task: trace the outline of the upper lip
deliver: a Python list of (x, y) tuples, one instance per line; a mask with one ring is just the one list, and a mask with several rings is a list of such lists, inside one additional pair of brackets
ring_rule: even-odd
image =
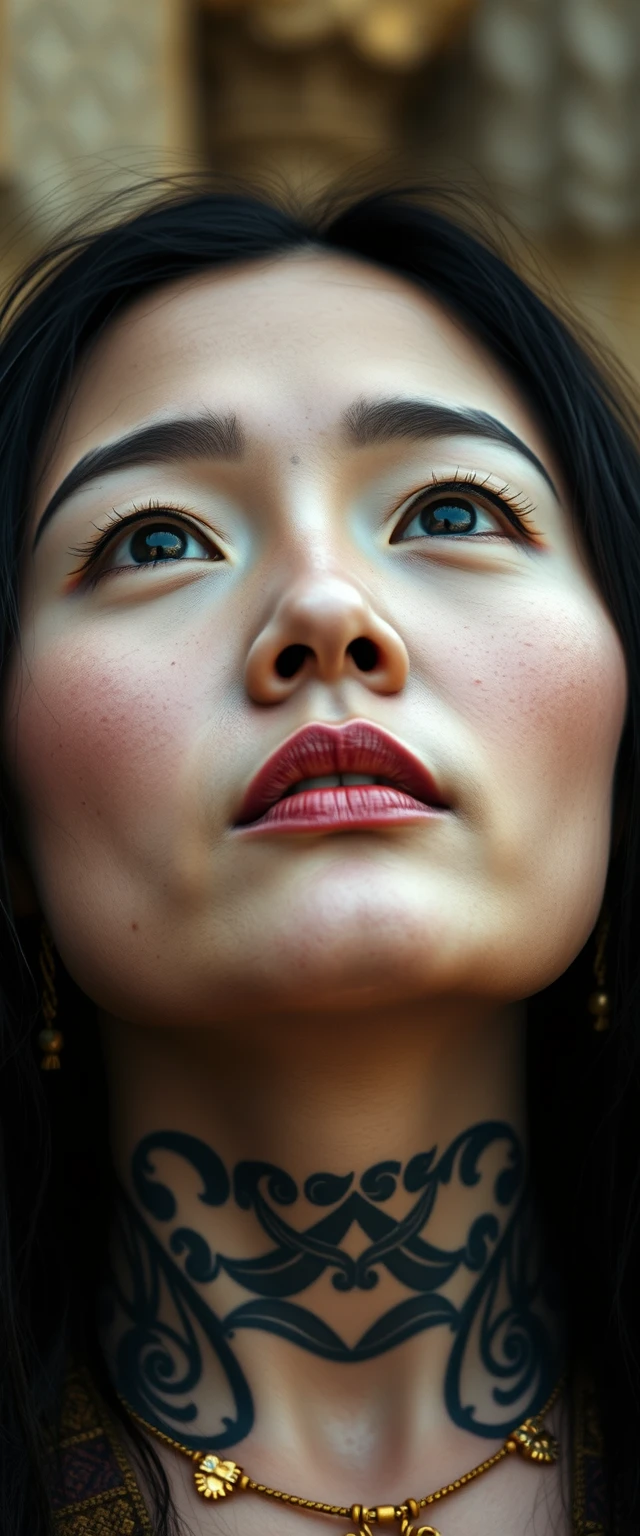
[(443, 806), (444, 802), (434, 779), (418, 758), (396, 738), (367, 720), (357, 719), (340, 726), (314, 722), (297, 730), (270, 755), (248, 785), (235, 825), (243, 825), (257, 820), (296, 783), (302, 780), (327, 774), (362, 773), (382, 779), (427, 805)]

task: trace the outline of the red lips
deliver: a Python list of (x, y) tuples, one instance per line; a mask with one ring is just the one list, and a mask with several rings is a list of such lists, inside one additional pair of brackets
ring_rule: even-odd
[[(338, 727), (317, 723), (299, 729), (272, 754), (252, 781), (241, 806), (236, 825), (246, 831), (282, 831), (362, 830), (402, 822), (415, 822), (447, 808), (433, 779), (418, 759), (393, 737), (366, 720), (355, 720)], [(322, 776), (361, 775), (376, 779), (377, 783), (318, 786), (291, 793), (293, 785)]]

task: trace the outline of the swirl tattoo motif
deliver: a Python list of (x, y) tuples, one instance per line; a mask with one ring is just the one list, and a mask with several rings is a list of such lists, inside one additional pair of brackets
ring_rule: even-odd
[[(180, 1132), (162, 1131), (144, 1137), (133, 1154), (131, 1172), (135, 1201), (121, 1190), (117, 1234), (120, 1263), (105, 1295), (105, 1328), (117, 1336), (113, 1357), (116, 1387), (141, 1415), (194, 1449), (222, 1451), (247, 1436), (255, 1419), (249, 1385), (231, 1345), (239, 1329), (255, 1329), (274, 1334), (324, 1359), (344, 1363), (370, 1360), (430, 1327), (446, 1326), (453, 1338), (444, 1381), (445, 1404), (453, 1422), (479, 1436), (502, 1437), (523, 1417), (537, 1412), (548, 1397), (558, 1368), (557, 1343), (550, 1324), (546, 1280), (536, 1238), (522, 1149), (512, 1129), (502, 1121), (486, 1121), (461, 1132), (438, 1158), (437, 1147), (413, 1157), (405, 1166), (390, 1159), (369, 1167), (360, 1177), (319, 1172), (304, 1181), (304, 1198), (324, 1213), (303, 1230), (290, 1225), (284, 1213), (300, 1199), (298, 1185), (284, 1170), (264, 1161), (240, 1161), (230, 1175), (218, 1155), (199, 1139)], [(195, 1228), (180, 1224), (176, 1196), (156, 1173), (155, 1155), (165, 1150), (189, 1163), (200, 1180), (199, 1199), (204, 1206), (221, 1207), (231, 1201), (255, 1217), (268, 1242), (263, 1253), (248, 1260), (214, 1252)], [(373, 1291), (385, 1269), (409, 1294), (379, 1317), (353, 1345), (297, 1299), (327, 1273), (336, 1292)], [(460, 1246), (445, 1250), (425, 1235), (441, 1189), (454, 1183), (465, 1189), (485, 1184), (489, 1208), (474, 1218)], [(200, 1434), (193, 1397), (210, 1351), (223, 1375), (233, 1412), (223, 1416), (215, 1433)], [(496, 1420), (464, 1399), (465, 1367), (479, 1356), (490, 1384)], [(203, 1290), (225, 1274), (250, 1297), (218, 1317)], [(415, 1198), (406, 1214), (397, 1220), (384, 1208), (399, 1188)], [(465, 1301), (457, 1306), (443, 1290), (462, 1271), (470, 1278)], [(497, 1148), (503, 1157), (499, 1173), (490, 1177), (480, 1167), (484, 1154)], [(366, 1241), (356, 1257), (343, 1244), (355, 1225)], [(147, 1218), (168, 1232), (163, 1243)]]

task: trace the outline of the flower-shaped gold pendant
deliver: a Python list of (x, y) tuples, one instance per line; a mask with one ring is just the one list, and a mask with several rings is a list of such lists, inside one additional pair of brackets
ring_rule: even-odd
[(198, 1492), (203, 1498), (216, 1500), (225, 1497), (232, 1492), (241, 1474), (241, 1469), (236, 1463), (230, 1460), (222, 1460), (213, 1453), (208, 1453), (199, 1462), (194, 1474), (195, 1485)]
[(526, 1458), (542, 1464), (551, 1464), (557, 1461), (559, 1453), (559, 1445), (557, 1440), (544, 1426), (539, 1420), (533, 1419), (528, 1421), (510, 1433), (509, 1439), (515, 1442), (519, 1451)]

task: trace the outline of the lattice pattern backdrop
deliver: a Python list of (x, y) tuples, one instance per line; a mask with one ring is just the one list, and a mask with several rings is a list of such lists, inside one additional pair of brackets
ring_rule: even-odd
[(497, 184), (512, 213), (530, 227), (566, 218), (587, 230), (605, 234), (623, 233), (637, 225), (640, 218), (640, 5), (637, 0), (481, 0), (472, 24), (472, 53), (479, 80), (479, 154), (489, 180)]
[(163, 168), (166, 154), (182, 144), (181, 101), (185, 83), (180, 49), (184, 10), (181, 0), (5, 0), (3, 65), (5, 105), (5, 164), (34, 215), (46, 204), (47, 219), (64, 218), (69, 212), (130, 179)]
[[(134, 176), (164, 169), (189, 143), (184, 101), (194, 102), (198, 91), (196, 50), (183, 45), (199, 9), (236, 19), (264, 49), (265, 71), (271, 42), (283, 56), (307, 34), (311, 44), (338, 29), (344, 46), (363, 60), (377, 58), (371, 88), (379, 93), (379, 117), (384, 117), (385, 57), (394, 76), (421, 68), (434, 40), (421, 15), (464, 19), (471, 8), (469, 41), (461, 56), (464, 90), (471, 88), (478, 107), (461, 149), (471, 171), (478, 168), (499, 190), (510, 212), (531, 228), (568, 219), (587, 231), (616, 234), (637, 228), (640, 221), (640, 0), (474, 0), (371, 0), (0, 0), (0, 176), (11, 180), (36, 220), (44, 204), (50, 221)], [(371, 125), (362, 119), (363, 155)], [(292, 78), (296, 78), (296, 54), (290, 53)], [(333, 115), (329, 92), (324, 117)]]

